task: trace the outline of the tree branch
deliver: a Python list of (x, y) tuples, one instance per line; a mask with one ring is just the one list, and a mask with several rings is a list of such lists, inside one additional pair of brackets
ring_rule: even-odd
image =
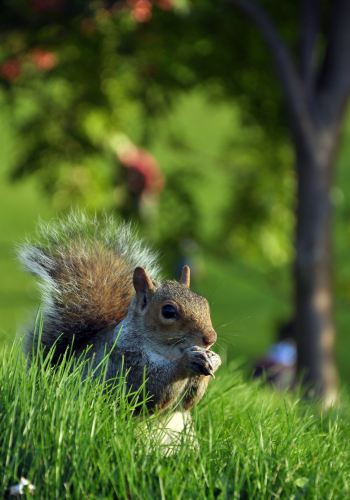
[(313, 141), (313, 126), (307, 105), (303, 84), (297, 72), (287, 48), (278, 33), (273, 23), (265, 11), (253, 0), (226, 0), (233, 6), (240, 10), (246, 16), (253, 21), (263, 37), (273, 57), (278, 77), (282, 85), (291, 117), (294, 131), (311, 145)]
[(349, 27), (350, 23), (350, 0), (333, 0), (330, 15), (330, 20), (328, 36), (328, 41), (325, 58), (321, 70), (319, 82), (319, 97), (325, 113), (336, 122), (339, 118), (344, 110), (347, 99), (350, 93), (350, 31)]
[(314, 50), (317, 36), (319, 31), (320, 15), (320, 0), (300, 0), (301, 6), (300, 38), (299, 46), (300, 68), (300, 74), (305, 86), (306, 93), (308, 98), (311, 98), (314, 90), (315, 70)]

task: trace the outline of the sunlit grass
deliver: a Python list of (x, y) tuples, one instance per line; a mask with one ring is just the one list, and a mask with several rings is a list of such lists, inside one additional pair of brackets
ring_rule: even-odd
[(97, 381), (89, 376), (82, 382), (83, 365), (75, 366), (70, 359), (55, 371), (48, 363), (37, 361), (28, 369), (19, 346), (2, 349), (0, 364), (0, 496), (11, 485), (17, 483), (22, 475), (27, 478), (36, 486), (35, 495), (39, 498), (297, 498), (347, 498), (349, 494), (350, 452), (348, 445), (349, 438), (348, 411), (346, 406), (328, 415), (319, 415), (318, 410), (306, 406), (289, 396), (284, 397), (243, 381), (239, 372), (233, 367), (223, 367), (194, 414), (194, 425), (199, 445), (195, 446), (186, 433), (173, 456), (166, 456), (152, 430), (160, 417), (155, 418), (152, 425), (145, 425), (148, 421), (145, 416), (133, 416), (136, 398), (127, 397), (122, 379), (116, 380), (113, 387), (107, 387), (103, 380), (103, 369)]

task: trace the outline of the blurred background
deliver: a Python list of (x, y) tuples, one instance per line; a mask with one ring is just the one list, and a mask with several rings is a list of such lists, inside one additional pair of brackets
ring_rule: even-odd
[[(328, 44), (333, 29), (326, 20), (345, 17), (338, 0), (340, 10), (330, 17), (331, 2), (224, 1), (154, 0), (92, 1), (64, 0), (6, 0), (2, 2), (0, 26), (0, 346), (12, 341), (35, 310), (39, 296), (32, 279), (22, 272), (15, 258), (15, 246), (33, 233), (38, 218), (47, 220), (76, 206), (93, 213), (105, 210), (120, 218), (135, 219), (147, 241), (160, 250), (165, 276), (177, 276), (184, 262), (192, 266), (194, 288), (209, 299), (218, 336), (218, 348), (227, 360), (241, 358), (249, 366), (274, 343), (279, 328), (295, 316), (293, 267), (297, 188), (295, 115), (288, 86), (295, 75), (305, 84), (305, 95), (317, 87), (307, 74), (322, 67), (325, 60), (330, 73)], [(335, 355), (342, 382), (350, 385), (350, 307), (350, 222), (350, 118), (344, 106), (336, 121), (337, 144), (329, 199), (333, 212), (331, 231), (333, 242), (332, 276), (336, 332)], [(286, 49), (295, 66), (291, 76), (278, 58), (276, 46)]]

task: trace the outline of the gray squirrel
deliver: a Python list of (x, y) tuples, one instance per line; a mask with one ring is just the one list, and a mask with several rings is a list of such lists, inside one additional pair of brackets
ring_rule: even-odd
[(107, 351), (112, 350), (108, 359), (107, 376), (113, 378), (124, 369), (127, 374), (127, 386), (136, 391), (145, 382), (149, 399), (147, 405), (150, 411), (160, 411), (178, 404), (184, 411), (189, 410), (202, 398), (210, 379), (221, 363), (219, 355), (210, 350), (217, 336), (212, 324), (207, 300), (190, 290), (190, 268), (184, 265), (180, 281), (159, 279), (158, 256), (144, 245), (130, 225), (125, 223), (116, 224), (113, 218), (106, 216), (102, 219), (90, 218), (83, 213), (73, 214), (53, 223), (39, 225), (39, 242), (23, 244), (19, 250), (19, 258), (26, 269), (39, 278), (42, 295), (43, 328), (39, 337), (34, 328), (28, 331), (25, 342), (25, 350), (29, 358), (40, 342), (45, 353), (53, 347), (52, 363), (60, 363), (67, 349), (79, 356), (86, 352), (85, 356), (97, 367)]

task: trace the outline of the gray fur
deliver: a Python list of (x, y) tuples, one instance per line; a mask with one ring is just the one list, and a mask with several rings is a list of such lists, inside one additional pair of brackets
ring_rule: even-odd
[[(50, 348), (59, 337), (58, 354), (70, 344), (73, 336), (92, 335), (94, 331), (106, 327), (103, 321), (103, 296), (111, 286), (108, 274), (108, 262), (105, 266), (104, 275), (99, 277), (99, 281), (92, 275), (92, 285), (101, 290), (101, 296), (96, 298), (97, 303), (92, 303), (88, 290), (89, 283), (79, 283), (76, 268), (71, 266), (67, 257), (74, 247), (79, 248), (79, 260), (86, 267), (92, 260), (97, 261), (96, 257), (90, 255), (99, 244), (117, 258), (121, 258), (129, 270), (130, 286), (133, 269), (137, 266), (143, 266), (153, 279), (157, 279), (159, 272), (157, 261), (157, 254), (149, 249), (138, 236), (134, 227), (130, 224), (117, 222), (111, 217), (105, 215), (100, 219), (73, 212), (65, 218), (47, 224), (39, 223), (36, 241), (24, 244), (18, 248), (18, 258), (26, 270), (38, 277), (42, 300), (42, 310), (44, 326), (43, 345)], [(33, 331), (27, 335), (27, 350), (31, 350), (34, 342)], [(60, 268), (66, 275), (65, 280), (59, 280), (56, 275)], [(126, 282), (114, 284), (121, 289), (126, 288)], [(66, 296), (76, 297), (67, 303)]]
[[(213, 337), (213, 331), (207, 301), (190, 290), (183, 284), (171, 281), (156, 283), (158, 275), (157, 255), (144, 245), (130, 224), (116, 224), (113, 218), (105, 216), (101, 219), (91, 218), (82, 213), (73, 213), (64, 219), (54, 223), (39, 225), (37, 242), (24, 244), (18, 250), (19, 259), (27, 270), (38, 277), (42, 295), (43, 329), (40, 341), (45, 351), (56, 345), (52, 360), (56, 364), (69, 346), (78, 357), (90, 347), (86, 355), (97, 368), (107, 352), (111, 351), (108, 363), (108, 377), (113, 378), (120, 372), (122, 365), (128, 372), (127, 381), (130, 388), (137, 390), (147, 377), (147, 391), (152, 397), (148, 407), (161, 409), (178, 404), (187, 410), (199, 401), (205, 391), (209, 378), (219, 366), (221, 362), (218, 355), (204, 348), (203, 344), (205, 336)], [(181, 326), (171, 333), (164, 330), (158, 315), (148, 311), (148, 321), (143, 305), (143, 297), (136, 294), (132, 284), (133, 273), (136, 267), (143, 267), (149, 277), (148, 302), (160, 303), (171, 298), (180, 304), (183, 316)], [(27, 352), (29, 356), (38, 341), (36, 333), (32, 331), (27, 334)]]
[(95, 216), (90, 218), (82, 212), (72, 212), (66, 217), (50, 223), (41, 222), (37, 229), (37, 241), (21, 245), (18, 250), (18, 256), (26, 270), (36, 275), (46, 283), (48, 273), (54, 266), (53, 261), (43, 252), (42, 248), (49, 250), (55, 249), (63, 253), (66, 248), (73, 242), (81, 242), (85, 245), (89, 246), (94, 244), (98, 241), (102, 242), (105, 246), (130, 263), (132, 268), (139, 266), (144, 267), (153, 279), (157, 279), (159, 272), (159, 267), (157, 262), (158, 254), (147, 247), (138, 235), (136, 230), (131, 223), (117, 222), (113, 217), (105, 215), (100, 219)]

